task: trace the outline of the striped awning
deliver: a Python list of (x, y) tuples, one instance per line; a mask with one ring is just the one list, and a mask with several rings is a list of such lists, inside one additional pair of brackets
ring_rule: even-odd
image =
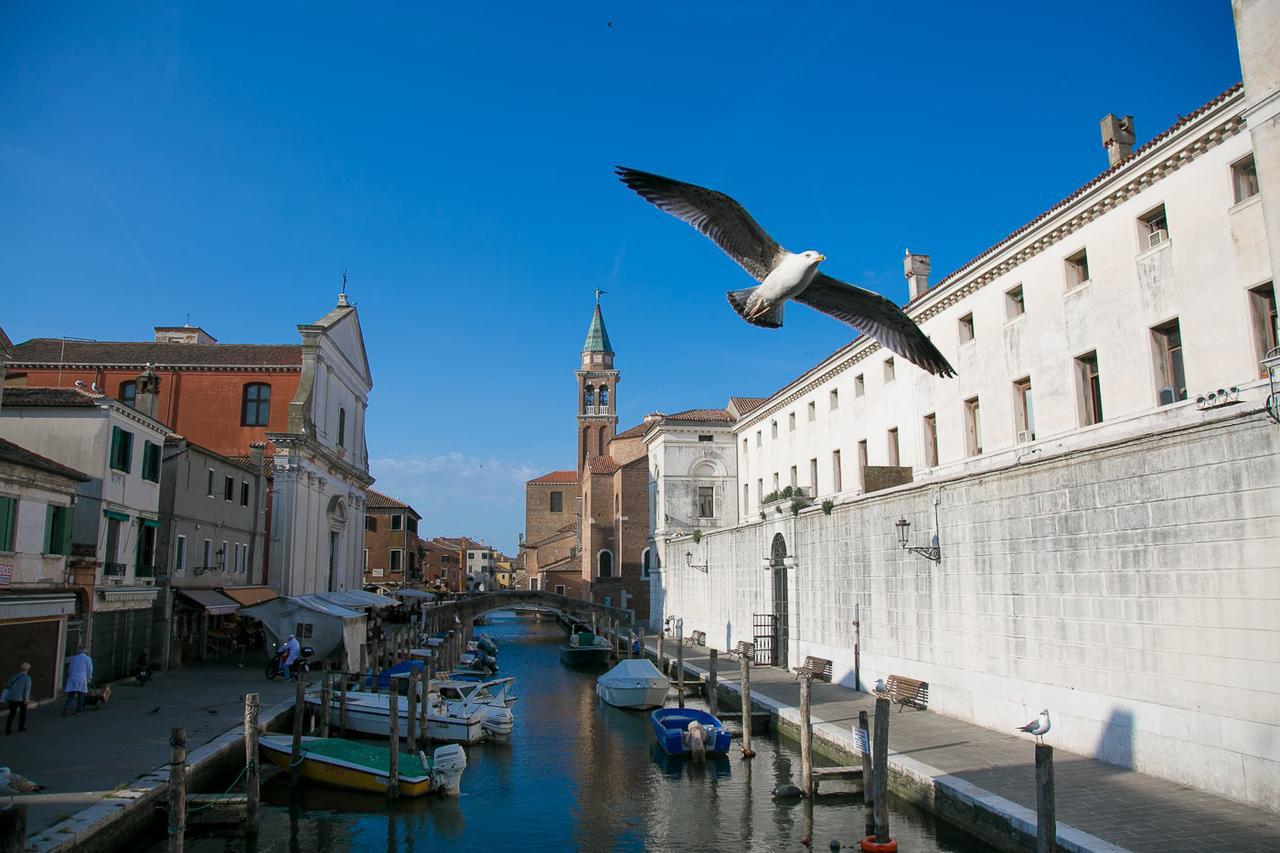
[(0, 620), (14, 620), (44, 617), (71, 616), (77, 613), (77, 595), (73, 593), (0, 593)]
[(180, 594), (212, 615), (226, 615), (236, 612), (240, 606), (238, 602), (214, 590), (208, 589), (181, 589)]

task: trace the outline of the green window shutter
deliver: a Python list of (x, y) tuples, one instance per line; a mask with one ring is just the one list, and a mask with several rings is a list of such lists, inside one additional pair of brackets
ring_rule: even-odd
[(58, 512), (61, 519), (61, 527), (60, 548), (59, 553), (66, 556), (70, 556), (71, 548), (73, 520), (72, 507), (59, 507)]
[(13, 551), (13, 543), (16, 500), (12, 498), (0, 497), (0, 551)]
[(132, 470), (132, 458), (133, 434), (126, 431), (122, 431), (123, 441), (122, 440), (123, 454), (123, 465), (122, 470), (127, 473)]
[(55, 531), (56, 519), (56, 507), (49, 504), (46, 508), (46, 515), (42, 549), (44, 554), (53, 554), (57, 553), (56, 548)]
[(111, 444), (109, 466), (115, 469), (120, 469), (121, 449), (124, 431), (119, 427), (113, 426)]

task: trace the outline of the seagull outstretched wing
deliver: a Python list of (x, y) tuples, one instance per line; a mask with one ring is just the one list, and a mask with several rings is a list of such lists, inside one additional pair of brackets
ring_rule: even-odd
[(954, 370), (934, 344), (898, 306), (879, 294), (845, 283), (819, 272), (807, 288), (793, 298), (802, 303), (851, 325), (872, 336), (884, 346), (930, 372), (943, 377), (955, 376)]
[(689, 224), (709, 238), (758, 281), (763, 281), (784, 254), (783, 250), (737, 201), (724, 193), (642, 171), (619, 166), (615, 170), (621, 181), (647, 201)]

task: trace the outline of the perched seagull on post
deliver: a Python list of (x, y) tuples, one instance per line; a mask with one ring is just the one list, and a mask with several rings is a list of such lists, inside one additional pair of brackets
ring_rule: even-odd
[(954, 377), (955, 371), (932, 342), (898, 306), (879, 294), (841, 282), (817, 270), (825, 255), (811, 249), (797, 254), (784, 249), (766, 233), (739, 203), (724, 193), (622, 166), (614, 168), (621, 181), (647, 201), (686, 222), (713, 241), (761, 284), (756, 287), (727, 292), (730, 304), (746, 322), (769, 329), (783, 326), (783, 309), (788, 300), (798, 301), (840, 320), (874, 337), (884, 346), (937, 376)]
[(1016, 730), (1030, 734), (1036, 737), (1038, 743), (1042, 741), (1043, 736), (1049, 732), (1051, 727), (1051, 723), (1048, 710), (1044, 709), (1037, 718), (1020, 727)]

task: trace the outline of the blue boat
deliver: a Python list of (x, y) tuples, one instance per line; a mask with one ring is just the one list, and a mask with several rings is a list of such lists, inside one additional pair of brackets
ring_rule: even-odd
[(690, 708), (660, 708), (651, 713), (651, 722), (659, 745), (666, 754), (676, 756), (690, 755), (684, 734), (691, 723), (696, 721), (702, 725), (706, 735), (705, 752), (709, 754), (721, 754), (729, 752), (731, 738), (730, 733), (719, 719), (706, 711)]

